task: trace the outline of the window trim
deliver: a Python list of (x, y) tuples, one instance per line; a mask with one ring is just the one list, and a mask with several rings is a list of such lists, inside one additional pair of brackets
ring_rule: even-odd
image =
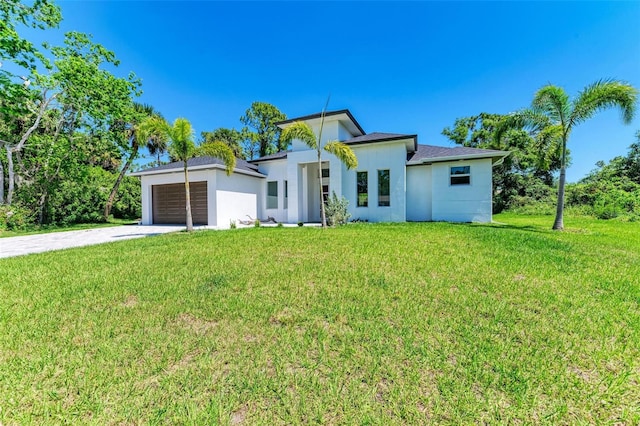
[[(369, 196), (368, 198), (369, 192), (368, 171), (356, 171), (356, 208), (365, 208), (369, 207), (368, 204)], [(359, 175), (364, 173), (365, 179), (365, 192), (359, 192), (360, 187), (359, 180)], [(365, 201), (363, 205), (360, 204), (360, 195), (362, 194), (366, 195)]]
[[(450, 166), (449, 169), (450, 174), (449, 175), (449, 186), (471, 186), (471, 165), (466, 165), (464, 166)], [(455, 178), (468, 178), (468, 182), (462, 182), (454, 183), (453, 180)], [(458, 173), (454, 174), (452, 169), (465, 169), (469, 170), (465, 173)]]
[[(390, 173), (390, 169), (378, 169), (377, 171), (378, 203), (378, 207), (391, 207), (391, 190)], [(387, 182), (388, 187), (387, 190), (388, 194), (383, 196), (380, 185), (380, 176), (381, 172), (387, 172), (388, 177)], [(381, 204), (381, 197), (385, 196), (388, 198), (387, 204)]]
[[(277, 210), (279, 202), (278, 201), (278, 181), (269, 181), (268, 180), (267, 185), (266, 210)], [(276, 184), (272, 187), (275, 187), (275, 195), (270, 195), (269, 191), (270, 187), (270, 184)], [(269, 200), (270, 202), (270, 197), (275, 197), (275, 207), (270, 207)]]
[(284, 194), (283, 205), (283, 209), (288, 209), (288, 180), (285, 180), (283, 181), (284, 185)]

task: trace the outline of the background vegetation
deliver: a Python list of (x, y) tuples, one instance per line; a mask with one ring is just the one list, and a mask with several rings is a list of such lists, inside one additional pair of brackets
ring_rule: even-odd
[[(18, 0), (0, 1), (0, 164), (0, 230), (27, 228), (36, 225), (64, 225), (105, 221), (114, 218), (137, 219), (140, 214), (139, 184), (126, 172), (141, 166), (143, 153), (148, 153), (154, 165), (179, 159), (168, 153), (166, 134), (141, 131), (146, 120), (152, 118), (165, 119), (152, 106), (137, 104), (136, 99), (142, 92), (141, 82), (134, 73), (119, 72), (117, 55), (85, 34), (70, 32), (60, 46), (47, 45), (37, 46), (21, 35), (29, 28), (46, 31), (58, 26), (62, 19), (61, 9), (51, 0), (39, 0), (25, 3)], [(460, 118), (442, 132), (455, 144), (473, 147), (509, 150), (512, 154), (494, 169), (494, 212), (508, 211), (538, 214), (553, 214), (554, 201), (558, 196), (558, 176), (562, 168), (563, 142), (555, 130), (560, 127), (554, 115), (546, 111), (550, 126), (513, 125), (512, 116), (486, 113)], [(578, 183), (567, 185), (565, 203), (571, 214), (589, 215), (601, 219), (637, 220), (640, 216), (640, 132), (626, 155), (598, 163), (596, 169)], [(240, 129), (222, 128), (201, 132), (199, 144), (225, 143), (237, 158), (250, 159), (288, 149), (289, 143), (275, 123), (287, 118), (277, 107), (264, 102), (254, 102), (239, 119)], [(546, 86), (541, 90), (557, 94), (582, 119), (589, 118), (595, 110), (621, 104), (631, 116), (638, 91), (624, 83), (605, 80), (589, 86), (572, 102), (560, 88)]]

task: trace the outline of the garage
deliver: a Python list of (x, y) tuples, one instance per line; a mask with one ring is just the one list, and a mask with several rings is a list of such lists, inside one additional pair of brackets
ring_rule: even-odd
[[(153, 224), (186, 224), (186, 218), (185, 203), (186, 203), (184, 183), (153, 185), (152, 190), (153, 220)], [(190, 182), (190, 189), (192, 216), (194, 225), (208, 225), (207, 181), (199, 181), (197, 182)]]

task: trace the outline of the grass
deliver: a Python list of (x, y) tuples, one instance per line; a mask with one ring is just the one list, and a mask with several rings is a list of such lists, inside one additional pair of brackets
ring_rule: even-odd
[(568, 232), (550, 232), (552, 217), (495, 216), (504, 225), (408, 224), (359, 224), (325, 231), (313, 228), (269, 228), (181, 233), (77, 249), (0, 260), (0, 424), (64, 423), (113, 424), (420, 424), (429, 423), (640, 424), (640, 234), (637, 224), (567, 218)]
[(25, 229), (17, 230), (12, 230), (0, 229), (0, 238), (49, 233), (98, 228), (132, 224), (136, 224), (139, 222), (126, 219), (115, 219), (111, 218), (108, 222), (76, 224), (64, 226), (59, 226), (55, 225), (51, 226), (47, 225), (37, 226), (31, 226)]

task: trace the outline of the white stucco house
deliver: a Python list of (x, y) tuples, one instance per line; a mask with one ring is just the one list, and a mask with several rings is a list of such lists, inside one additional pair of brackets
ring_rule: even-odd
[[(502, 161), (509, 152), (461, 147), (443, 147), (418, 144), (417, 135), (374, 132), (367, 134), (348, 110), (326, 112), (321, 144), (336, 139), (350, 146), (358, 159), (358, 169), (349, 170), (333, 155), (322, 152), (322, 190), (325, 197), (333, 192), (348, 199), (351, 218), (375, 222), (429, 221), (486, 222), (492, 221), (492, 167)], [(188, 162), (194, 223), (222, 229), (229, 228), (232, 221), (272, 217), (283, 223), (320, 222), (320, 214), (317, 154), (300, 141), (293, 140), (290, 150), (249, 161), (239, 160), (233, 173), (227, 177), (222, 161), (211, 157), (194, 158)], [(132, 173), (142, 179), (142, 224), (185, 223), (185, 206), (183, 163), (177, 162)], [(284, 121), (278, 124), (283, 129), (295, 121), (305, 121), (317, 133), (320, 126), (321, 113)]]

